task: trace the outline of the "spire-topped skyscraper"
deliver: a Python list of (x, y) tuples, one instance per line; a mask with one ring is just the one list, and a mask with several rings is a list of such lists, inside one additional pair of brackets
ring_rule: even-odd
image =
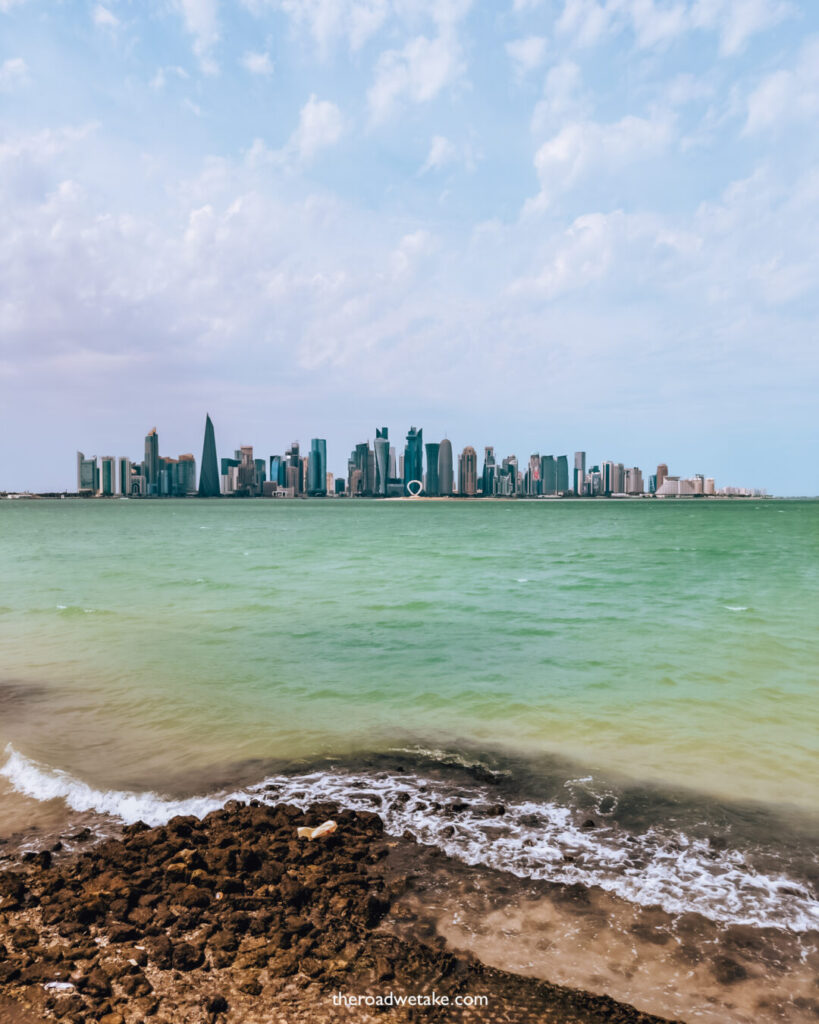
[(220, 486), (214, 430), (210, 415), (206, 414), (206, 419), (201, 469), (198, 493), (200, 497), (216, 497), (220, 495)]

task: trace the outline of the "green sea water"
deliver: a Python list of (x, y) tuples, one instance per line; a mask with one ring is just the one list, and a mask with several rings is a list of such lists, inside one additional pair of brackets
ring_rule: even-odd
[(11, 697), (0, 711), (0, 744), (99, 786), (151, 786), (251, 759), (300, 759), (408, 747), (507, 751), (525, 755), (558, 755), (583, 768), (734, 799), (815, 809), (819, 703), (816, 696), (819, 595), (819, 504), (810, 501), (534, 502), (112, 500), (0, 502), (0, 687)]

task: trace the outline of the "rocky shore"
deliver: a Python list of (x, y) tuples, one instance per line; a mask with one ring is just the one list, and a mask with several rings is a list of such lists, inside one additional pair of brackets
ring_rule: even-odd
[[(254, 803), (232, 804), (202, 819), (177, 817), (162, 827), (128, 826), (119, 837), (92, 846), (90, 836), (74, 835), (72, 845), (89, 843), (85, 852), (67, 854), (59, 842), (52, 850), (18, 856), (0, 872), (0, 1019), (18, 1024), (57, 1020), (72, 1024), (255, 1024), (351, 1021), (492, 1021), (561, 1024), (657, 1024), (661, 1020), (608, 998), (515, 975), (448, 952), (442, 938), (417, 938), (393, 927), (391, 908), (407, 883), (390, 865), (398, 845), (405, 863), (412, 841), (387, 838), (378, 815), (344, 810), (333, 804), (314, 805), (307, 813), (287, 803), (273, 807)], [(318, 825), (329, 818), (337, 821), (337, 831), (316, 840), (299, 839), (297, 827)]]

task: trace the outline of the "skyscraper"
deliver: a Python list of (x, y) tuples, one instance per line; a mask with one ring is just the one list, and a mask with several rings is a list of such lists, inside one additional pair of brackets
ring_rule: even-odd
[(669, 472), (667, 464), (660, 464), (657, 466), (656, 479), (656, 490), (660, 489), (664, 481), (668, 476)]
[(131, 491), (131, 478), (132, 474), (131, 461), (126, 457), (119, 457), (119, 493), (124, 496), (130, 495)]
[(214, 428), (209, 414), (206, 414), (206, 418), (201, 468), (198, 493), (200, 497), (218, 497), (220, 493), (219, 478)]
[(371, 496), (373, 492), (373, 485), (374, 481), (370, 476), (370, 457), (371, 451), (367, 441), (357, 444), (353, 454), (354, 468), (358, 473), (357, 486), (351, 489), (351, 495)]
[(542, 456), (541, 463), (541, 470), (542, 492), (545, 495), (552, 495), (556, 494), (558, 490), (557, 481), (557, 464), (553, 455)]
[(438, 474), (439, 494), (442, 496), (451, 496), (453, 492), (453, 456), (451, 442), (446, 438), (441, 441), (439, 446), (438, 467)]
[(390, 473), (390, 449), (387, 427), (376, 428), (376, 438), (374, 444), (374, 457), (375, 471), (374, 494), (380, 497), (386, 497)]
[(584, 489), (586, 470), (586, 455), (585, 451), (575, 452), (574, 461), (574, 470), (573, 489), (576, 495), (581, 495), (584, 493)]
[(159, 468), (158, 437), (156, 428), (154, 428), (145, 436), (145, 458), (144, 462), (147, 493), (150, 495), (159, 494)]
[(439, 443), (431, 442), (425, 444), (427, 470), (425, 486), (425, 493), (429, 496), (438, 496), (439, 492), (439, 453), (440, 447)]
[(197, 494), (196, 477), (196, 464), (195, 459), (192, 453), (180, 454), (177, 464), (177, 469), (176, 486), (172, 493), (182, 496), (193, 495)]
[(474, 448), (470, 446), (466, 446), (459, 457), (459, 493), (462, 496), (473, 497), (477, 494), (477, 454)]
[(86, 492), (98, 493), (99, 489), (99, 470), (96, 455), (90, 458), (86, 458), (83, 453), (78, 451), (77, 454), (77, 493)]
[(115, 491), (115, 461), (113, 456), (106, 456), (101, 458), (101, 493), (105, 495), (113, 495)]
[(411, 481), (420, 481), (423, 486), (423, 449), (422, 430), (411, 427), (407, 435), (404, 458), (404, 473), (403, 478), (405, 495), (410, 493), (407, 486)]
[(543, 493), (542, 489), (540, 472), (541, 464), (541, 458), (539, 453), (533, 453), (530, 457), (526, 475), (526, 492), (528, 495), (535, 496)]
[(308, 467), (308, 496), (326, 496), (326, 465), (327, 461), (326, 452), (326, 439), (312, 439)]
[(569, 482), (568, 459), (566, 455), (562, 455), (557, 457), (557, 492), (560, 494), (565, 494), (569, 492)]
[(482, 476), (482, 492), (484, 496), (491, 496), (495, 489), (494, 484), (496, 472), (496, 465), (493, 446), (487, 446), (485, 449), (485, 455)]

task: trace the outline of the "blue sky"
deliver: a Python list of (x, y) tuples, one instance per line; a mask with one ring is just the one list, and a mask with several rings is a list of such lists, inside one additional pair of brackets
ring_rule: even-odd
[(759, 485), (779, 494), (817, 493), (817, 314), (819, 310), (819, 5), (795, 0), (537, 0), (109, 0), (105, 3), (0, 0), (0, 488), (71, 488), (75, 452), (139, 456), (145, 431), (157, 425), (162, 454), (200, 453), (204, 412), (213, 415), (220, 454), (251, 442), (261, 456), (283, 451), (293, 439), (327, 438), (330, 470), (342, 472), (350, 448), (384, 422), (397, 439), (414, 423), (428, 439), (495, 447), (497, 455), (588, 451), (590, 464), (603, 459), (715, 476), (718, 484)]

